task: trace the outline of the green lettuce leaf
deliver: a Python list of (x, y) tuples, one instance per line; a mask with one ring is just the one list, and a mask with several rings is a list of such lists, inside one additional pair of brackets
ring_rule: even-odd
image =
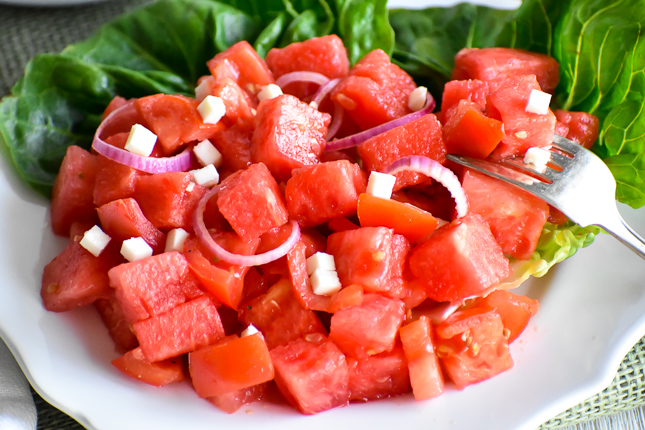
[(162, 92), (192, 95), (198, 78), (208, 73), (206, 62), (219, 52), (242, 40), (249, 40), (263, 57), (272, 47), (281, 47), (293, 42), (333, 33), (343, 38), (352, 61), (356, 61), (372, 49), (379, 48), (391, 54), (395, 38), (389, 24), (386, 0), (221, 0), (162, 0), (133, 11), (106, 24), (87, 40), (69, 47), (59, 54), (44, 54), (36, 57), (28, 64), (24, 76), (0, 104), (0, 145), (5, 148), (21, 178), (42, 194), (49, 195), (67, 146), (74, 144), (89, 149), (103, 109), (115, 95), (131, 98)]

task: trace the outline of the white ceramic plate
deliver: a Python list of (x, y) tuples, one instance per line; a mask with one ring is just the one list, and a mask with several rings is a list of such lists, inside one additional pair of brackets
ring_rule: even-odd
[[(44, 311), (39, 294), (42, 269), (64, 245), (65, 241), (50, 234), (47, 202), (19, 183), (12, 169), (3, 159), (0, 180), (0, 270), (0, 335), (6, 342), (34, 387), (44, 398), (92, 430), (139, 429), (171, 430), (254, 429), (357, 429), (425, 428), (454, 429), (533, 429), (556, 414), (600, 391), (610, 383), (622, 358), (645, 332), (645, 262), (608, 236), (598, 237), (595, 243), (558, 267), (542, 279), (530, 282), (521, 289), (541, 302), (540, 310), (522, 336), (510, 347), (516, 364), (510, 371), (460, 392), (450, 387), (445, 394), (431, 401), (417, 402), (410, 396), (345, 407), (313, 416), (304, 416), (283, 405), (260, 403), (246, 407), (232, 415), (222, 413), (205, 401), (198, 398), (187, 383), (158, 389), (128, 379), (109, 363), (116, 356), (106, 330), (92, 308), (58, 314)], [(620, 207), (628, 222), (638, 231), (645, 232), (645, 210), (635, 211)]]

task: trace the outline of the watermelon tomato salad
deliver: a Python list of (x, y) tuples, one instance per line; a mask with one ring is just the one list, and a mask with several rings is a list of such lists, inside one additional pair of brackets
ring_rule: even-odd
[(526, 109), (531, 93), (551, 94), (558, 83), (558, 63), (548, 56), (509, 48), (463, 49), (456, 55), (452, 81), (446, 84), (437, 110), (435, 100), (381, 50), (373, 50), (351, 67), (342, 40), (333, 34), (270, 50), (263, 60), (247, 42), (239, 42), (208, 61), (209, 74), (196, 82), (195, 98), (162, 93), (129, 100), (116, 96), (107, 107), (90, 151), (70, 145), (54, 185), (50, 224), (55, 234), (69, 237), (69, 244), (44, 268), (41, 293), (45, 308), (59, 313), (83, 306), (96, 307), (120, 355), (111, 363), (129, 377), (157, 387), (173, 383), (190, 383), (199, 397), (228, 413), (277, 393), (303, 414), (315, 414), (335, 407), (410, 393), (420, 401), (440, 396), (450, 384), (459, 390), (513, 368), (509, 345), (518, 338), (540, 306), (536, 300), (514, 293), (513, 262), (527, 261), (535, 250), (545, 223), (563, 224), (567, 218), (542, 201), (511, 186), (449, 163), (446, 153), (496, 159), (522, 157), (530, 147), (549, 148), (554, 131), (589, 147), (598, 137), (598, 120), (587, 113), (557, 110), (535, 113)]

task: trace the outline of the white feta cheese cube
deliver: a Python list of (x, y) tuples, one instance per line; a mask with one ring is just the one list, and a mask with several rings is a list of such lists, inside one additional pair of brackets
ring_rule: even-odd
[(202, 166), (206, 166), (212, 164), (216, 167), (221, 167), (223, 160), (222, 155), (212, 143), (207, 139), (200, 142), (193, 147), (193, 152), (199, 162)]
[(335, 263), (333, 255), (321, 252), (317, 252), (306, 259), (306, 263), (308, 275), (311, 276), (316, 270), (320, 270), (335, 271), (336, 269)]
[(165, 248), (165, 252), (176, 251), (182, 252), (185, 241), (190, 234), (181, 228), (176, 228), (168, 232), (166, 240)]
[(188, 192), (192, 192), (195, 186), (195, 183), (191, 181), (186, 187), (186, 191)]
[(134, 124), (131, 128), (124, 149), (130, 152), (138, 155), (147, 157), (151, 155), (157, 140), (157, 135), (140, 124)]
[(252, 335), (258, 333), (259, 331), (253, 324), (249, 324), (240, 334), (240, 337), (243, 337)]
[(544, 149), (539, 147), (530, 147), (526, 152), (523, 160), (524, 163), (538, 171), (543, 172), (546, 170), (547, 165), (550, 160), (550, 151)]
[(207, 187), (211, 187), (218, 184), (219, 180), (219, 174), (217, 170), (213, 164), (209, 164), (203, 168), (191, 171), (193, 179), (197, 184)]
[(367, 188), (366, 192), (374, 196), (386, 199), (391, 199), (392, 191), (396, 181), (396, 176), (388, 174), (374, 171), (372, 171), (369, 176)]
[(330, 296), (341, 290), (342, 286), (336, 271), (324, 270), (318, 269), (311, 275), (310, 280), (314, 294)]
[(419, 86), (412, 91), (409, 95), (408, 101), (408, 105), (409, 109), (415, 112), (423, 109), (426, 103), (427, 99), (428, 89), (422, 86)]
[(270, 84), (263, 87), (261, 91), (257, 95), (258, 99), (260, 102), (267, 99), (271, 99), (279, 96), (283, 94), (282, 90), (278, 85), (274, 84)]
[(78, 243), (95, 256), (98, 257), (108, 244), (112, 238), (110, 236), (103, 232), (99, 226), (95, 225), (90, 229), (85, 232), (82, 239)]
[(136, 261), (152, 256), (154, 250), (147, 244), (143, 238), (139, 237), (134, 237), (123, 241), (122, 246), (120, 252), (127, 260), (131, 262)]
[(211, 91), (214, 80), (214, 76), (208, 76), (200, 81), (199, 85), (195, 89), (195, 99), (201, 102), (207, 97), (205, 96), (211, 95)]
[(548, 112), (551, 98), (551, 94), (546, 93), (538, 90), (532, 89), (526, 106), (524, 111), (541, 115), (546, 115)]
[(218, 123), (220, 119), (224, 116), (226, 112), (226, 108), (223, 100), (219, 97), (207, 95), (202, 102), (198, 105), (197, 109), (200, 114), (202, 118), (204, 123), (213, 124)]

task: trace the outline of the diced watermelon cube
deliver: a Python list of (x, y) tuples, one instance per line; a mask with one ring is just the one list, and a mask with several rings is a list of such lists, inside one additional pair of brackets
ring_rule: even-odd
[(599, 120), (595, 115), (584, 112), (573, 112), (559, 109), (554, 112), (558, 123), (566, 126), (567, 130), (566, 134), (559, 134), (580, 144), (588, 149), (591, 148), (598, 137), (599, 124)]
[(111, 290), (108, 298), (97, 299), (94, 304), (115, 345), (115, 350), (120, 353), (124, 353), (138, 347), (138, 341), (133, 333), (120, 305), (115, 296), (114, 289), (109, 289)]
[(296, 168), (317, 163), (326, 143), (325, 139), (331, 119), (331, 115), (319, 111), (291, 95), (285, 94), (260, 102), (255, 119), (255, 130), (252, 137), (251, 152), (252, 160), (257, 163), (261, 162), (265, 164), (278, 181), (286, 181), (291, 175), (291, 171)]
[(416, 86), (412, 78), (404, 71), (396, 65), (390, 62), (389, 56), (382, 50), (376, 49), (366, 55), (350, 70), (349, 75), (340, 82), (332, 92), (331, 99), (343, 107), (349, 115), (362, 130), (368, 129), (400, 117), (410, 112), (407, 105), (409, 94)]
[(452, 75), (452, 79), (476, 79), (484, 81), (501, 81), (515, 76), (532, 74), (537, 76), (540, 87), (546, 92), (553, 93), (559, 81), (559, 63), (553, 58), (543, 54), (517, 49), (496, 47), (483, 49), (473, 48), (465, 48), (459, 51), (455, 58), (455, 64)]
[(247, 41), (240, 41), (219, 53), (213, 58), (207, 62), (207, 66), (217, 82), (221, 81), (225, 78), (233, 79), (242, 88), (252, 94), (256, 94), (261, 90), (263, 86), (274, 83), (273, 75), (264, 61)]
[(529, 259), (535, 250), (540, 236), (549, 214), (549, 207), (544, 201), (512, 185), (472, 170), (468, 170), (463, 174), (462, 185), (468, 198), (471, 213), (478, 213), (487, 222), (496, 240), (500, 245), (504, 254), (522, 260)]
[(139, 341), (141, 350), (148, 361), (153, 362), (164, 360), (184, 354), (214, 343), (224, 337), (224, 331), (215, 302), (210, 296), (205, 295), (183, 303), (165, 312), (133, 324), (133, 329)]
[(366, 292), (377, 292), (394, 297), (400, 297), (403, 287), (402, 275), (406, 257), (410, 247), (409, 242), (403, 236), (394, 234), (392, 230), (384, 227), (364, 227), (356, 229), (348, 230), (331, 234), (328, 238), (327, 245), (327, 252), (333, 255), (336, 263), (336, 267), (341, 283), (345, 286), (356, 284), (362, 285)]
[(178, 305), (203, 294), (199, 287), (199, 282), (189, 269), (188, 263), (183, 254), (174, 251), (156, 255), (137, 261), (121, 264), (111, 269), (108, 273), (111, 286), (116, 289), (116, 297), (123, 310), (126, 320), (132, 323), (166, 312)]
[(287, 208), (291, 219), (298, 221), (302, 226), (311, 226), (321, 224), (337, 217), (345, 217), (355, 215), (357, 209), (358, 195), (366, 191), (367, 177), (357, 164), (344, 160), (323, 163), (311, 166), (307, 166), (294, 170), (293, 175), (287, 182), (285, 189), (285, 196)]
[[(133, 168), (109, 159), (101, 155), (98, 155), (97, 164), (96, 180), (93, 192), (93, 202), (98, 207), (115, 200), (128, 198), (134, 196), (136, 179), (141, 172)], [(127, 133), (123, 135), (127, 138)]]
[(392, 351), (395, 345), (399, 330), (405, 318), (405, 305), (401, 300), (395, 299), (372, 293), (364, 295), (362, 303), (356, 306), (352, 306), (338, 311), (332, 315), (329, 338), (345, 353), (349, 356), (363, 359), (380, 353)]
[(243, 240), (248, 241), (258, 238), (264, 233), (275, 227), (279, 227), (288, 221), (288, 214), (282, 193), (272, 175), (264, 164), (260, 163), (252, 165), (246, 169), (234, 173), (221, 182), (220, 189), (217, 196), (217, 204), (220, 211), (235, 231)]
[(73, 221), (81, 221), (93, 223), (97, 220), (93, 202), (93, 191), (95, 182), (97, 162), (96, 156), (76, 145), (69, 145), (53, 186), (50, 213), (51, 224), (53, 232), (58, 235), (67, 236), (71, 225)]
[(373, 400), (401, 395), (409, 392), (411, 388), (407, 360), (401, 347), (398, 343), (391, 352), (385, 352), (360, 359), (352, 357), (347, 357), (349, 373), (349, 380), (350, 400), (363, 401)]
[(479, 214), (469, 214), (438, 229), (423, 242), (419, 244), (411, 251), (408, 259), (410, 268), (418, 283), (425, 289), (429, 298), (438, 301), (459, 302), (466, 298), (484, 293), (510, 275), (510, 265), (485, 220)]
[(191, 181), (191, 174), (186, 172), (167, 172), (151, 175), (142, 175), (137, 178), (134, 198), (139, 204), (145, 216), (160, 230), (167, 230), (192, 225), (192, 207), (187, 207), (184, 203), (188, 193), (187, 187)]
[[(390, 164), (405, 156), (416, 155), (426, 156), (440, 163), (445, 162), (446, 149), (442, 136), (441, 125), (434, 114), (428, 114), (420, 118), (372, 137), (358, 147), (358, 154), (362, 160), (364, 168), (369, 171), (382, 171)], [(427, 179), (424, 175), (413, 172), (401, 172), (396, 174), (397, 179), (394, 190), (419, 183)]]
[(229, 414), (231, 414), (237, 411), (242, 407), (251, 403), (263, 400), (267, 395), (269, 391), (270, 383), (263, 383), (247, 388), (238, 390), (215, 396), (209, 397), (205, 400), (207, 400), (221, 410)]
[(442, 95), (441, 114), (440, 118), (442, 124), (446, 124), (448, 118), (452, 109), (458, 105), (461, 99), (465, 99), (477, 104), (482, 111), (486, 106), (486, 100), (489, 93), (489, 87), (486, 82), (474, 79), (466, 80), (453, 80), (446, 83), (444, 87), (444, 91)]
[(283, 346), (278, 347), (270, 351), (275, 368), (275, 379), (279, 389), (286, 399), (295, 407), (305, 414), (313, 414), (334, 408), (347, 405), (349, 401), (349, 391), (348, 387), (349, 377), (346, 359), (342, 352), (330, 341), (321, 335), (317, 335), (315, 339), (311, 336), (308, 340), (304, 338), (297, 339)]
[(166, 240), (166, 235), (157, 228), (146, 218), (135, 199), (129, 198), (112, 201), (101, 206), (97, 210), (103, 231), (110, 236), (116, 241), (122, 241), (134, 237), (142, 237), (153, 249), (155, 253), (163, 252)]

